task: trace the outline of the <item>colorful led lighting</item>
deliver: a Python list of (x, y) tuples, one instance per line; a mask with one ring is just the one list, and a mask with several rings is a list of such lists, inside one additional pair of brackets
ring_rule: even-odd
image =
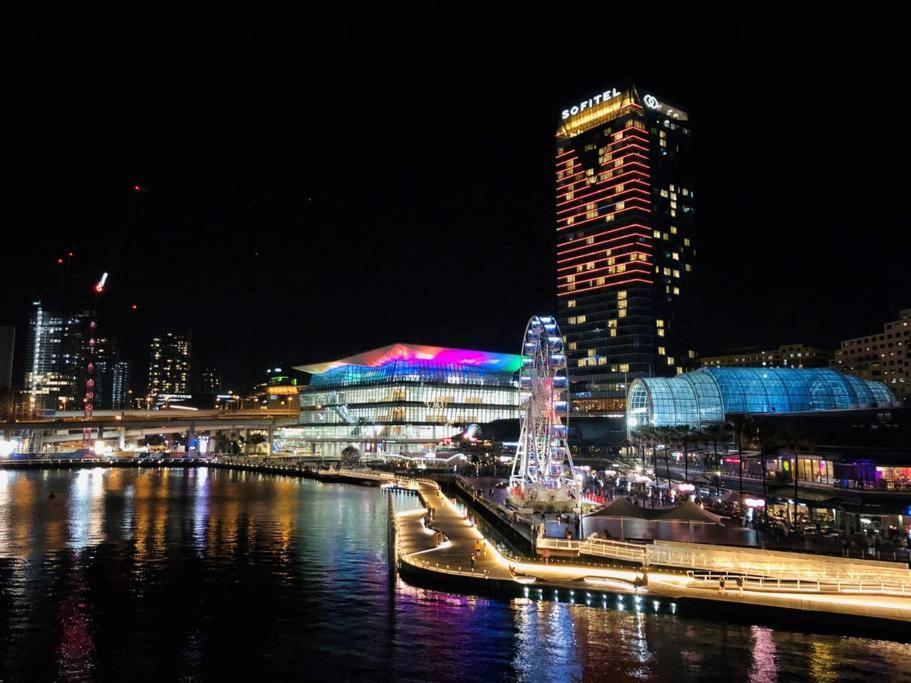
[(350, 366), (378, 367), (400, 361), (425, 361), (442, 366), (456, 365), (477, 367), (499, 372), (516, 372), (521, 368), (521, 357), (520, 355), (400, 343), (396, 343), (337, 360), (300, 366), (295, 369), (312, 374), (322, 374), (337, 367)]
[[(616, 215), (630, 211), (640, 211), (651, 214), (650, 206), (632, 206), (626, 208), (614, 211), (608, 214), (600, 215), (594, 218), (577, 221), (572, 224), (568, 224), (557, 228), (557, 231), (569, 230), (596, 220), (601, 220), (610, 215)], [(627, 202), (636, 201), (646, 201), (646, 200), (634, 197), (626, 200)], [(559, 219), (563, 221), (567, 219)]]
[[(558, 203), (557, 207), (576, 202), (576, 206), (567, 207), (557, 212), (558, 215), (581, 208), (578, 204), (588, 201), (589, 203), (594, 196), (610, 190), (614, 190), (616, 186), (621, 184), (626, 185), (632, 183), (640, 183), (648, 188), (650, 185), (647, 181), (637, 178), (633, 178), (621, 181), (617, 178), (611, 180), (611, 184), (589, 193)], [(649, 195), (649, 191), (641, 188), (632, 187), (626, 188), (618, 194), (625, 194), (635, 190)]]
[[(654, 285), (653, 281), (640, 278), (631, 278), (631, 279), (615, 282), (610, 282), (602, 285), (591, 287), (587, 287), (581, 290), (558, 292), (558, 297), (573, 296), (578, 296), (581, 294), (609, 287), (616, 287), (629, 284), (637, 283), (641, 283), (649, 285)], [(565, 287), (565, 285), (560, 285), (560, 287)]]
[(557, 253), (558, 256), (563, 256), (572, 252), (580, 252), (566, 258), (558, 259), (556, 263), (560, 264), (584, 259), (590, 256), (603, 252), (606, 245), (623, 240), (634, 240), (621, 244), (614, 244), (608, 247), (613, 251), (611, 255), (618, 256), (626, 252), (613, 253), (614, 250), (618, 250), (630, 246), (634, 246), (646, 250), (653, 250), (653, 245), (637, 241), (641, 238), (652, 237), (641, 232), (631, 232), (631, 233), (605, 240), (594, 242), (569, 250)]

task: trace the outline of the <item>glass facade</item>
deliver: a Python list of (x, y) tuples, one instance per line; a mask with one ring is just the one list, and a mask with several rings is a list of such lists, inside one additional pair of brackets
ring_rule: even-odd
[(704, 368), (672, 378), (641, 378), (632, 382), (627, 401), (627, 419), (631, 427), (646, 424), (657, 426), (689, 425), (697, 428), (705, 423), (722, 422), (727, 414), (738, 413), (763, 414), (887, 407), (895, 406), (895, 400), (889, 389), (882, 383), (863, 379), (828, 369), (754, 368)]
[(500, 419), (518, 418), (518, 392), (516, 374), (521, 364), (521, 356), (401, 344), (396, 344), (341, 360), (295, 368), (313, 375), (310, 384), (300, 392), (301, 410), (300, 427), (281, 429), (276, 442), (276, 448), (308, 455), (338, 456), (349, 445), (364, 453), (387, 454), (414, 454), (433, 449), (442, 439), (453, 436), (461, 428), (473, 423), (481, 424)]
[(693, 195), (689, 156), (691, 134), (687, 114), (630, 85), (622, 90), (610, 90), (565, 110), (556, 138), (556, 239), (558, 321), (565, 338), (572, 382), (570, 395), (573, 411), (596, 414), (622, 414), (628, 385), (637, 377), (672, 376), (697, 365), (682, 314), (694, 266)]
[(34, 302), (34, 310), (30, 319), (26, 343), (24, 384), (28, 397), (28, 409), (30, 413), (42, 414), (47, 411), (82, 409), (82, 399), (84, 363), (84, 351), (83, 332), (87, 319), (86, 314), (65, 314), (48, 310), (39, 302)]

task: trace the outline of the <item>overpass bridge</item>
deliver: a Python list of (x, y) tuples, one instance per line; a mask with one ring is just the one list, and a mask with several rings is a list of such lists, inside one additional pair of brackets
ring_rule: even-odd
[(96, 411), (89, 419), (74, 411), (56, 413), (51, 416), (0, 422), (0, 431), (6, 439), (19, 438), (28, 452), (37, 453), (67, 444), (82, 444), (84, 429), (92, 430), (93, 441), (116, 442), (122, 450), (128, 441), (135, 441), (151, 435), (188, 434), (188, 440), (197, 435), (221, 432), (244, 433), (248, 436), (250, 431), (267, 431), (270, 446), (275, 428), (297, 425), (299, 411), (277, 410), (243, 410), (239, 411), (209, 410), (164, 409), (153, 410)]

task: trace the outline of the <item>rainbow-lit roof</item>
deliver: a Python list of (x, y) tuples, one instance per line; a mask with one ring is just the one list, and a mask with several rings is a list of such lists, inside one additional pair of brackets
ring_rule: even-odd
[(496, 372), (516, 372), (521, 368), (522, 357), (519, 355), (401, 343), (396, 343), (337, 360), (300, 366), (295, 366), (296, 370), (318, 375), (343, 366), (379, 367), (397, 361), (426, 361), (443, 366), (459, 365), (475, 367)]

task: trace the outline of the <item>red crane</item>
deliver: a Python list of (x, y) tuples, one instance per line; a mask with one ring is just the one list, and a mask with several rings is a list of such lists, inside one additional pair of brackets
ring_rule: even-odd
[[(92, 430), (87, 421), (93, 416), (95, 392), (95, 356), (97, 340), (98, 318), (98, 302), (105, 291), (109, 273), (105, 271), (93, 288), (92, 305), (89, 323), (88, 338), (86, 354), (86, 376), (83, 409), (86, 424), (83, 430), (83, 448), (87, 449), (91, 448), (91, 438)], [(140, 195), (145, 191), (141, 184), (135, 183), (130, 188), (135, 198), (131, 208), (129, 224), (131, 227)], [(113, 261), (116, 264), (123, 241), (121, 236), (116, 245)], [(137, 307), (134, 303), (131, 307), (131, 311), (135, 311)]]

